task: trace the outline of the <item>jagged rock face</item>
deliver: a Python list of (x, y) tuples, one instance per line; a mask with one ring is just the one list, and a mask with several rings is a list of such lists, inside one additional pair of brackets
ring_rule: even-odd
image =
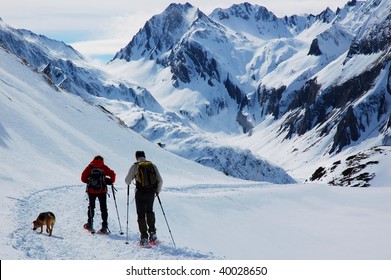
[[(220, 74), (217, 68), (217, 64), (216, 60), (205, 52), (202, 47), (195, 43), (188, 42), (181, 47), (177, 52), (172, 52), (164, 61), (164, 65), (170, 66), (171, 70), (173, 74), (173, 78), (174, 82), (179, 80), (185, 83), (190, 83), (193, 77), (199, 75), (200, 78), (204, 80), (208, 80), (208, 83), (213, 87), (213, 80), (220, 81)], [(189, 68), (188, 65), (189, 63), (193, 64), (193, 68)], [(176, 85), (178, 83), (173, 83)]]
[[(385, 100), (387, 94), (385, 90), (377, 92), (368, 93), (376, 84), (376, 80), (384, 69), (381, 64), (340, 85), (331, 86), (323, 91), (321, 96), (318, 95), (322, 85), (317, 84), (315, 80), (310, 80), (303, 88), (298, 91), (290, 105), (288, 111), (294, 112), (298, 110), (303, 110), (304, 114), (294, 113), (284, 125), (283, 129), (288, 130), (287, 139), (296, 134), (302, 135), (317, 126), (330, 122), (331, 125), (325, 127), (321, 135), (328, 134), (335, 125), (336, 131), (334, 135), (333, 142), (330, 152), (340, 152), (343, 148), (360, 139), (361, 135), (365, 132), (370, 123), (377, 122), (383, 127), (389, 113), (389, 106)], [(364, 96), (368, 96), (365, 100), (360, 101)], [(356, 104), (354, 109), (352, 105), (346, 106), (350, 104)]]
[[(238, 86), (236, 85), (227, 77), (227, 78), (224, 82), (225, 88), (226, 88), (229, 95), (233, 100), (235, 100), (238, 105), (242, 103), (242, 100), (244, 100), (244, 95)], [(245, 100), (247, 100), (246, 98)]]
[[(279, 19), (271, 12), (264, 7), (247, 3), (234, 5), (227, 9), (215, 9), (210, 16), (210, 18), (238, 32), (250, 34), (266, 40), (282, 37), (291, 37), (292, 35), (287, 25), (285, 24), (284, 19)], [(236, 23), (240, 21), (240, 25)]]
[(320, 50), (319, 43), (317, 38), (316, 38), (312, 41), (308, 55), (311, 55), (318, 56), (322, 55), (322, 51)]
[(384, 11), (383, 13), (379, 13), (373, 18), (368, 21), (367, 25), (363, 25), (352, 44), (349, 50), (347, 57), (349, 58), (354, 55), (361, 54), (367, 55), (385, 51), (390, 48), (391, 36), (390, 28), (391, 24), (391, 14), (389, 9), (390, 5), (387, 6), (385, 5), (387, 1), (375, 0), (370, 2), (367, 9), (372, 8), (378, 8)]
[(268, 89), (264, 86), (260, 86), (257, 91), (258, 95), (259, 104), (262, 112), (260, 113), (264, 116), (269, 114), (273, 115), (275, 119), (278, 119), (280, 115), (280, 102), (282, 97), (282, 93), (286, 90), (286, 87), (284, 86), (278, 89)]
[(264, 7), (254, 6), (246, 2), (240, 5), (234, 5), (230, 8), (226, 10), (220, 9), (216, 9), (212, 15), (212, 18), (215, 14), (219, 19), (228, 19), (232, 16), (246, 20), (248, 20), (252, 17), (256, 19), (256, 21), (277, 21), (277, 17), (271, 13)]
[(192, 22), (187, 19), (192, 18), (196, 18), (200, 12), (187, 2), (185, 5), (175, 4), (171, 4), (162, 14), (152, 17), (136, 35), (130, 43), (126, 47), (122, 49), (115, 55), (114, 59), (135, 60), (144, 57), (152, 60), (155, 59), (159, 62), (161, 62), (163, 54), (172, 49), (180, 40), (183, 34), (187, 32), (191, 26)]
[(371, 170), (371, 166), (379, 164), (379, 160), (384, 160), (390, 151), (389, 147), (376, 146), (372, 148), (333, 162), (330, 166), (322, 166), (318, 167), (308, 180), (311, 181), (321, 181), (326, 182), (330, 185), (344, 187), (369, 187), (376, 174)]
[[(247, 3), (233, 6), (227, 9), (217, 9), (208, 17), (190, 5), (172, 4), (161, 14), (152, 18), (133, 39), (126, 48), (117, 53), (116, 58), (131, 60), (143, 56), (171, 69), (173, 87), (192, 87), (192, 81), (202, 79), (210, 88), (210, 93), (204, 92), (205, 99), (211, 104), (218, 104), (219, 109), (213, 109), (211, 105), (204, 112), (210, 116), (219, 113), (221, 108), (230, 108), (234, 103), (237, 111), (236, 121), (244, 133), (248, 132), (269, 113), (276, 119), (285, 117), (286, 121), (282, 126), (280, 131), (285, 131), (286, 138), (307, 133), (316, 127), (323, 126), (320, 136), (335, 132), (334, 141), (329, 152), (339, 151), (353, 142), (359, 140), (367, 125), (361, 122), (362, 114), (356, 110), (347, 109), (369, 92), (375, 86), (381, 70), (389, 60), (387, 55), (373, 62), (370, 69), (364, 69), (342, 83), (335, 82), (325, 87), (317, 80), (317, 74), (327, 65), (345, 55), (345, 62), (359, 54), (387, 53), (390, 39), (389, 24), (391, 15), (378, 10), (388, 8), (389, 4), (373, 0), (368, 3), (352, 1), (335, 13), (329, 9), (316, 16), (294, 16), (278, 18), (265, 8)], [(300, 75), (288, 82), (283, 81), (276, 87), (263, 80), (263, 76), (254, 75), (256, 65), (268, 70), (261, 72), (267, 75), (280, 71), (279, 66), (292, 59), (299, 53), (291, 47), (300, 42), (294, 37), (312, 28), (312, 30), (323, 24), (328, 27), (319, 29), (319, 33), (313, 32), (316, 37), (309, 41), (307, 56), (317, 57), (318, 61)], [(227, 56), (220, 53), (217, 48), (209, 47), (209, 42), (223, 50), (229, 50), (229, 56), (240, 59), (244, 48), (248, 45), (255, 45), (255, 41), (250, 41), (247, 34), (266, 41), (260, 44), (260, 50), (246, 55), (252, 59), (240, 62), (252, 66), (251, 71), (237, 71), (243, 67), (241, 63), (235, 68), (229, 69), (225, 67)], [(267, 59), (273, 55), (264, 52), (283, 50), (282, 59)], [(216, 98), (214, 91), (218, 85), (223, 85), (227, 92)], [(380, 14), (378, 22), (369, 16), (368, 12)], [(386, 101), (382, 107), (385, 114), (390, 113), (389, 105)], [(300, 71), (292, 62), (289, 67), (293, 73)], [(259, 86), (254, 86), (254, 79), (259, 79)], [(247, 75), (249, 79), (244, 83), (242, 77)], [(349, 134), (342, 133), (347, 128), (351, 129)], [(376, 115), (366, 115), (372, 121)], [(246, 116), (258, 116), (250, 121)], [(257, 98), (247, 97), (254, 92)], [(229, 49), (224, 49), (223, 45), (229, 45)], [(370, 93), (375, 96), (383, 93)]]
[(355, 115), (352, 107), (349, 107), (346, 113), (342, 118), (337, 127), (337, 131), (334, 136), (334, 144), (332, 148), (333, 152), (336, 148), (340, 151), (342, 147), (348, 146), (351, 142), (352, 141), (356, 141), (359, 139), (360, 133), (360, 128), (363, 129), (363, 127), (359, 127), (359, 124), (357, 123), (357, 119)]

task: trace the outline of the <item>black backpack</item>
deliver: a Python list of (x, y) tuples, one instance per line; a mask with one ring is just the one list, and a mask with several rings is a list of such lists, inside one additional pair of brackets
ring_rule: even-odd
[(90, 189), (97, 191), (101, 191), (105, 189), (106, 187), (105, 180), (105, 176), (101, 168), (98, 168), (91, 166), (91, 172), (89, 177), (89, 181), (87, 185), (87, 188)]
[(144, 162), (137, 162), (137, 171), (136, 182), (136, 186), (138, 189), (147, 190), (156, 190), (157, 188), (157, 178), (156, 171), (151, 161), (146, 161)]

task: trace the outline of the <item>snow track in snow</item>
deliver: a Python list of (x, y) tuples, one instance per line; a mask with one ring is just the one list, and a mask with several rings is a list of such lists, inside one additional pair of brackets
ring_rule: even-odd
[[(130, 244), (126, 244), (126, 219), (120, 216), (123, 234), (121, 236), (112, 195), (108, 198), (109, 222), (111, 234), (107, 235), (91, 234), (84, 230), (82, 226), (87, 218), (87, 210), (88, 202), (82, 185), (76, 185), (43, 189), (33, 193), (17, 202), (14, 214), (18, 228), (10, 234), (10, 241), (15, 249), (25, 252), (26, 259), (52, 260), (60, 260), (75, 259), (88, 260), (103, 259), (107, 258), (107, 251), (111, 251), (111, 259), (214, 259), (213, 254), (200, 252), (186, 248), (174, 248), (169, 240), (163, 240), (161, 244), (151, 249), (143, 249), (138, 246), (139, 235), (135, 227), (135, 213), (132, 212), (132, 220), (129, 224), (128, 240)], [(32, 229), (32, 221), (36, 219), (40, 212), (52, 211), (56, 216), (56, 221), (51, 238), (47, 235), (44, 228), (43, 233), (39, 234), (39, 228), (35, 233)], [(98, 200), (95, 215), (95, 227), (100, 226), (101, 219)], [(73, 200), (73, 204), (68, 203)]]

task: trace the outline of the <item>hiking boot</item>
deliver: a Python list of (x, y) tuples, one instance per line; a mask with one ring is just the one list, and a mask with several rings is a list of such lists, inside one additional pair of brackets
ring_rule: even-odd
[(92, 231), (93, 229), (93, 225), (90, 223), (86, 223), (86, 225), (85, 223), (83, 227), (87, 230)]
[(149, 244), (148, 243), (148, 239), (146, 238), (141, 238), (140, 242), (140, 246), (148, 246)]
[(108, 234), (111, 232), (107, 229), (109, 228), (102, 227), (99, 231), (99, 233), (104, 234)]
[(158, 239), (157, 238), (156, 232), (151, 232), (149, 235), (149, 240), (150, 242), (154, 242)]

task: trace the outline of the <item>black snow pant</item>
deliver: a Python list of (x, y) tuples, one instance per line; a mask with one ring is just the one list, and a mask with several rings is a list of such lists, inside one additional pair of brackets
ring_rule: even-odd
[(135, 195), (135, 199), (137, 214), (137, 220), (141, 238), (148, 238), (148, 233), (152, 233), (156, 232), (155, 223), (155, 214), (153, 210), (153, 206), (155, 195), (155, 191), (143, 191), (137, 190)]
[(100, 206), (102, 222), (102, 228), (107, 228), (108, 226), (108, 221), (107, 223), (108, 218), (107, 201), (107, 195), (108, 194), (105, 193), (101, 194), (88, 194), (89, 199), (88, 214), (87, 212), (88, 218), (88, 223), (92, 225), (93, 225), (93, 221), (95, 210), (95, 206), (96, 198), (98, 198)]

